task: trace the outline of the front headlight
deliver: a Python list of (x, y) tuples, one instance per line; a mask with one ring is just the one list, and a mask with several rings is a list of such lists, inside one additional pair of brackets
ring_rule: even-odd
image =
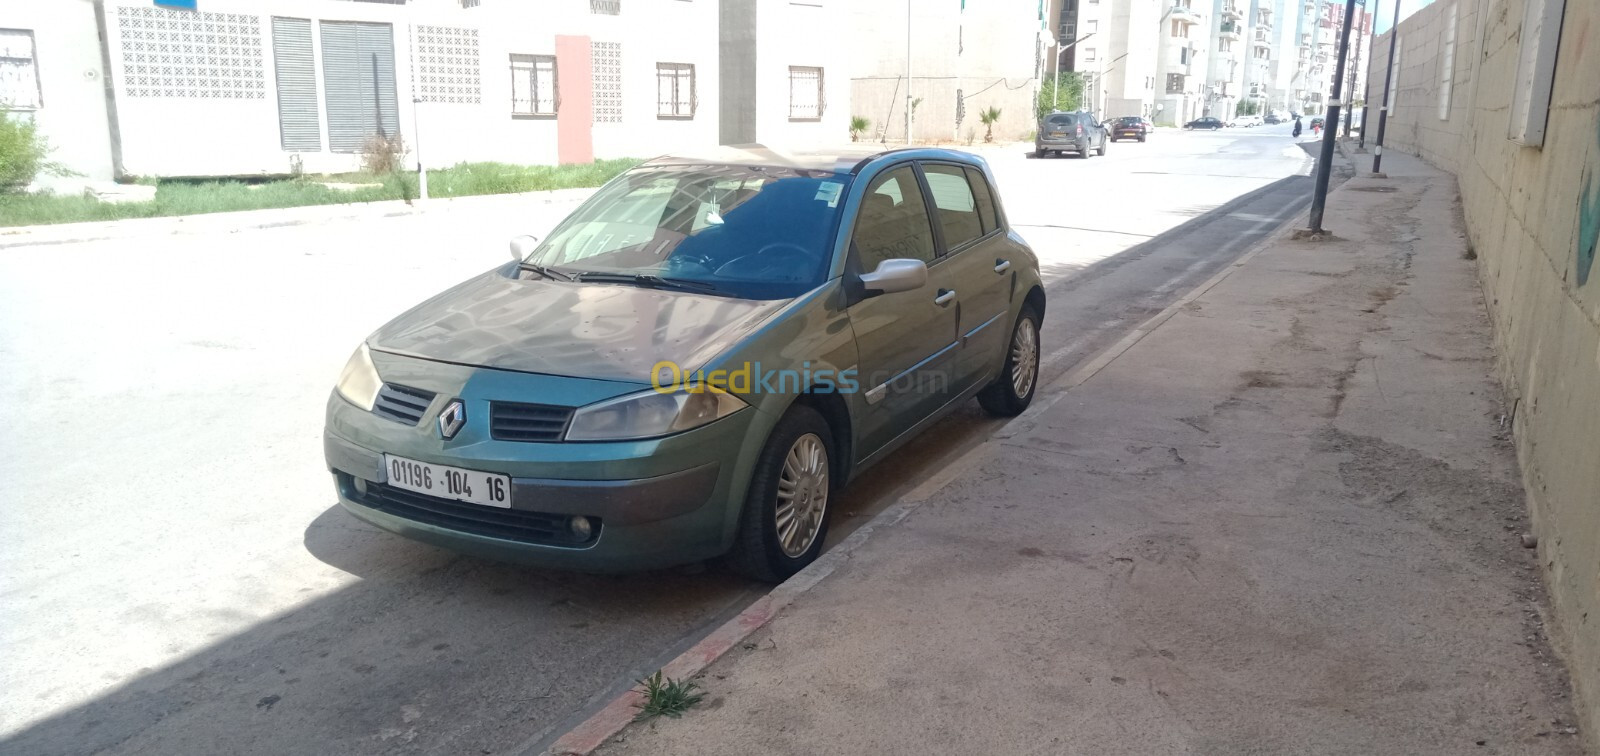
[(339, 394), (349, 402), (367, 411), (371, 411), (383, 383), (371, 359), (367, 346), (364, 342), (350, 358), (340, 375), (336, 388)]
[(628, 395), (579, 409), (574, 414), (566, 434), (567, 441), (603, 441), (641, 439), (668, 435), (698, 427), (731, 414), (749, 405), (729, 393), (696, 387), (671, 393), (662, 393), (654, 390)]

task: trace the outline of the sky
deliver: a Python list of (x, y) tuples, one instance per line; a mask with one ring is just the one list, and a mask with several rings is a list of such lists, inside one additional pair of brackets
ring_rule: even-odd
[[(1373, 11), (1375, 16), (1374, 23), (1375, 33), (1381, 34), (1391, 28), (1394, 15), (1394, 0), (1368, 0), (1377, 3)], [(1401, 7), (1401, 21), (1423, 7), (1430, 4), (1435, 0), (1399, 0)]]

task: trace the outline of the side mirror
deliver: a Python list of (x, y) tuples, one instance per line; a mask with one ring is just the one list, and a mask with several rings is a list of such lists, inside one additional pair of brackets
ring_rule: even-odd
[(928, 270), (925, 261), (914, 259), (889, 259), (881, 262), (874, 272), (860, 275), (860, 280), (864, 292), (868, 296), (908, 291), (920, 288), (928, 283)]
[(513, 237), (510, 241), (510, 254), (515, 262), (522, 263), (537, 247), (539, 240), (536, 236), (529, 235), (520, 235)]

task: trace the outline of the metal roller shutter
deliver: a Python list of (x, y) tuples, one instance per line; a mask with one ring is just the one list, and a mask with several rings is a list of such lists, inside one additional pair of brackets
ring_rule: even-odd
[(321, 130), (315, 81), (315, 68), (311, 37), (311, 22), (305, 19), (273, 17), (273, 42), (282, 149), (290, 151), (321, 151)]
[(320, 23), (324, 85), (330, 149), (335, 152), (359, 152), (369, 136), (393, 136), (398, 134), (398, 109), (396, 95), (392, 27), (388, 24), (324, 21)]

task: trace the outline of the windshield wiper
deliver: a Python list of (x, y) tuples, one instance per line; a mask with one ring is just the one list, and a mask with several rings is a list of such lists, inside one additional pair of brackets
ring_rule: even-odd
[(523, 261), (519, 263), (519, 269), (524, 270), (530, 270), (539, 274), (548, 279), (555, 280), (572, 281), (576, 280), (573, 275), (540, 264)]
[(669, 289), (697, 292), (715, 292), (718, 287), (708, 282), (674, 278), (666, 278), (649, 274), (593, 271), (575, 273), (571, 280), (582, 282), (611, 283), (631, 284), (650, 288)]

